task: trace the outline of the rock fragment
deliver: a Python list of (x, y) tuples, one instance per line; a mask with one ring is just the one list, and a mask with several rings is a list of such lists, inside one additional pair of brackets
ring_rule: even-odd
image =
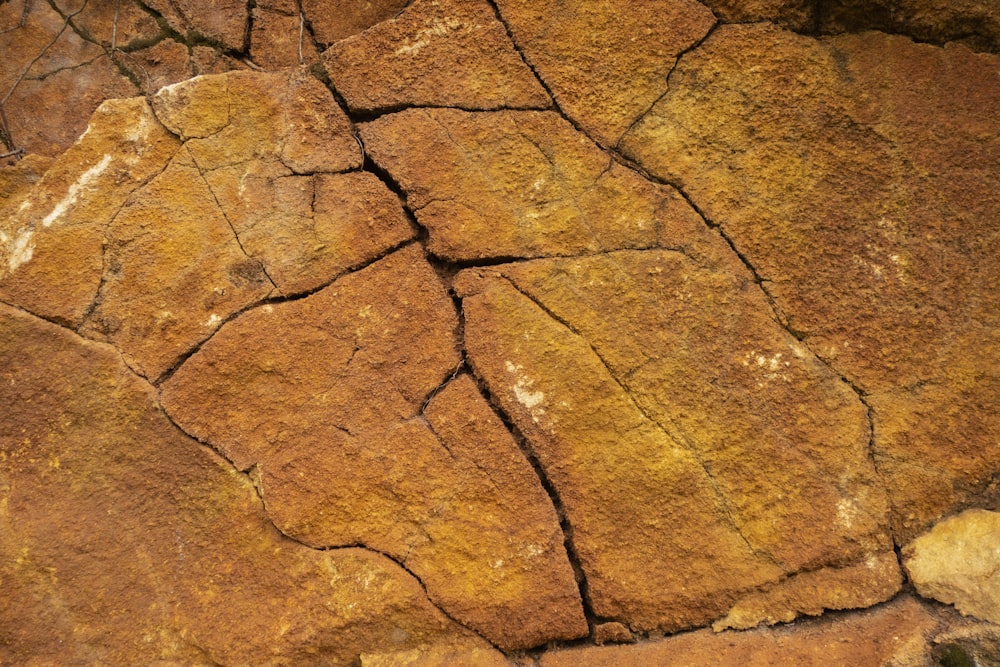
[(1000, 67), (997, 57), (957, 48), (941, 49), (874, 32), (819, 41), (762, 25), (724, 26), (681, 62), (671, 79), (671, 90), (625, 138), (622, 149), (659, 177), (682, 187), (709, 219), (718, 223), (762, 279), (791, 330), (859, 389), (872, 409), (875, 427), (874, 456), (892, 499), (897, 540), (909, 540), (940, 515), (982, 493), (998, 470), (1000, 414), (992, 407), (1000, 402), (1000, 312), (992, 305), (1000, 301), (1000, 223), (997, 173), (1000, 165)]
[(714, 16), (704, 5), (693, 0), (655, 0), (645, 3), (640, 11), (622, 11), (622, 5), (611, 0), (497, 0), (502, 19), (509, 27), (516, 45), (551, 91), (560, 107), (592, 138), (603, 146), (614, 146), (623, 133), (667, 90), (667, 78), (679, 55), (702, 39), (714, 24)]
[(246, 45), (245, 40), (249, 18), (249, 4), (239, 0), (219, 0), (211, 4), (202, 3), (195, 0), (143, 0), (143, 2), (160, 14), (174, 31), (181, 34), (188, 43), (195, 43), (205, 41), (228, 51), (243, 51)]
[(903, 551), (904, 565), (911, 581), (919, 594), (954, 606), (962, 613), (995, 623), (1000, 623), (1000, 513), (979, 509), (971, 509), (940, 522), (906, 546)]
[(324, 49), (333, 43), (361, 32), (381, 22), (396, 17), (412, 0), (339, 0), (335, 3), (324, 0), (302, 0), (301, 5), (304, 14), (319, 45)]
[(335, 88), (344, 98), (352, 111), (373, 112), (409, 106), (449, 106), (467, 109), (548, 108), (552, 101), (510, 43), (503, 26), (496, 18), (492, 7), (484, 0), (416, 0), (397, 17), (336, 43), (323, 54), (323, 61)]
[(157, 404), (153, 389), (128, 371), (115, 350), (6, 306), (0, 306), (0, 400), (6, 408), (0, 426), (0, 582), (5, 592), (0, 598), (0, 660), (18, 665), (35, 661), (59, 663), (148, 664), (158, 662), (244, 664), (261, 662), (354, 665), (361, 652), (392, 652), (441, 643), (486, 651), (489, 647), (448, 619), (428, 601), (419, 582), (389, 559), (362, 548), (315, 551), (283, 538), (269, 522), (249, 480), (170, 424)]

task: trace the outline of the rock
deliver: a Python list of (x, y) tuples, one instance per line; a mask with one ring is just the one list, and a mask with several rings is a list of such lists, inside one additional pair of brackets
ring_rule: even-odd
[[(727, 23), (747, 23), (765, 21), (771, 21), (791, 30), (806, 32), (813, 30), (816, 24), (817, 9), (814, 3), (803, 0), (703, 0), (703, 4), (709, 7), (720, 20)], [(824, 4), (824, 8), (828, 10), (837, 2)]]
[(667, 90), (667, 79), (679, 54), (692, 47), (707, 34), (714, 24), (714, 16), (705, 6), (693, 0), (657, 0), (645, 3), (641, 11), (622, 11), (621, 5), (611, 0), (497, 0), (497, 6), (516, 43), (528, 62), (552, 92), (561, 109), (593, 139), (603, 146), (614, 146), (627, 129)]
[(864, 562), (844, 567), (828, 567), (796, 574), (779, 583), (743, 597), (729, 611), (726, 617), (711, 625), (716, 632), (732, 628), (739, 630), (752, 628), (762, 623), (770, 625), (781, 622), (791, 622), (801, 614), (819, 616), (827, 609), (855, 609), (868, 607), (892, 598), (901, 588), (902, 577), (895, 552), (890, 550), (881, 554), (869, 556)]
[(181, 150), (166, 168), (126, 202), (105, 231), (104, 275), (93, 305), (82, 324), (81, 332), (88, 336), (114, 343), (134, 370), (152, 381), (156, 381), (200, 342), (210, 337), (229, 316), (268, 296), (275, 287), (258, 262), (246, 255), (212, 194), (207, 182), (185, 149)]
[(323, 61), (335, 88), (344, 98), (352, 111), (375, 112), (410, 106), (449, 106), (467, 109), (530, 108), (549, 108), (551, 99), (515, 50), (491, 6), (484, 0), (416, 0), (397, 17), (334, 44), (323, 55)]
[(456, 317), (449, 297), (415, 245), (338, 280), (305, 300), (254, 309), (224, 328), (164, 384), (163, 400), (173, 418), (187, 431), (219, 448), (242, 470), (256, 464), (269, 514), (283, 532), (318, 548), (362, 544), (391, 556), (418, 575), (437, 605), (505, 650), (530, 647), (555, 639), (571, 639), (587, 634), (582, 605), (553, 508), (524, 456), (466, 376), (433, 393), (459, 363), (454, 336)]
[(874, 414), (876, 463), (890, 493), (897, 539), (907, 541), (938, 517), (981, 493), (1000, 468), (1000, 414), (989, 407), (1000, 402), (1000, 313), (991, 305), (1000, 301), (1000, 241), (996, 174), (1000, 172), (1000, 145), (988, 139), (1000, 133), (1000, 69), (997, 58), (959, 48), (941, 49), (875, 33), (817, 41), (761, 25), (721, 27), (672, 74), (670, 91), (624, 139), (622, 149), (660, 178), (679, 185), (709, 219), (718, 224), (760, 276), (791, 331), (859, 389)]
[(164, 417), (152, 388), (129, 372), (113, 347), (84, 340), (71, 332), (5, 306), (0, 307), (0, 398), (6, 410), (0, 425), (0, 583), (6, 592), (0, 599), (0, 660), (10, 664), (85, 662), (113, 664), (150, 664), (158, 662), (243, 664), (259, 662), (353, 665), (361, 652), (389, 652), (442, 643), (486, 652), (490, 648), (451, 621), (428, 601), (418, 581), (389, 559), (362, 548), (316, 551), (283, 538), (268, 521), (250, 480), (181, 432)]
[(610, 643), (633, 643), (635, 639), (627, 627), (620, 623), (616, 622), (606, 622), (595, 625), (593, 635), (594, 641), (598, 646)]
[(377, 654), (361, 654), (361, 667), (450, 667), (454, 665), (474, 665), (478, 667), (510, 667), (510, 663), (501, 652), (478, 646), (467, 647), (460, 645), (437, 644), (433, 646), (416, 648), (405, 651)]
[(409, 4), (411, 0), (339, 0), (335, 2), (328, 2), (324, 0), (301, 0), (301, 7), (316, 40), (324, 49), (337, 41), (361, 32), (370, 27), (397, 15)]
[(327, 284), (348, 269), (356, 268), (414, 237), (415, 233), (397, 196), (372, 174), (364, 172), (341, 174), (294, 175), (287, 168), (271, 163), (251, 162), (220, 168), (206, 175), (206, 179), (246, 253), (261, 263), (282, 294), (289, 295), (313, 290)]
[(24, 199), (31, 189), (41, 178), (52, 163), (52, 159), (38, 154), (29, 154), (18, 162), (4, 167), (0, 167), (0, 211), (11, 201), (20, 201)]
[(206, 42), (222, 49), (237, 52), (244, 50), (249, 18), (249, 4), (238, 0), (218, 0), (210, 5), (193, 0), (142, 0), (145, 4), (160, 14), (173, 31), (177, 31), (188, 43)]
[(775, 665), (932, 665), (929, 645), (938, 627), (938, 620), (926, 609), (911, 598), (903, 598), (874, 609), (847, 616), (806, 621), (779, 628), (740, 632), (715, 633), (703, 630), (632, 645), (601, 647), (580, 647), (550, 651), (541, 656), (540, 667), (640, 667), (651, 665), (666, 667), (708, 664), (723, 667), (769, 667)]
[[(724, 614), (747, 593), (798, 571), (865, 560), (890, 548), (885, 497), (867, 454), (869, 431), (864, 407), (849, 387), (770, 318), (765, 297), (750, 280), (671, 251), (623, 251), (581, 258), (538, 260), (463, 272), (454, 285), (464, 308), (467, 357), (496, 400), (527, 439), (565, 507), (595, 615), (624, 621), (632, 630), (674, 630), (701, 625)], [(885, 599), (900, 585), (896, 567), (881, 567), (869, 574), (879, 584), (854, 600), (862, 606)], [(768, 613), (785, 613), (787, 602), (776, 598)]]
[(360, 168), (362, 159), (360, 148), (352, 135), (350, 122), (325, 87), (305, 71), (294, 70), (280, 73), (233, 72), (222, 75), (198, 77), (160, 90), (153, 98), (153, 107), (160, 121), (173, 132), (183, 139), (199, 167), (206, 172), (254, 160), (277, 161), (296, 174), (343, 171)]
[(971, 509), (937, 523), (932, 529), (913, 540), (903, 549), (904, 565), (911, 581), (920, 595), (953, 605), (962, 613), (995, 623), (1000, 622), (1000, 513), (981, 509)]
[(132, 193), (163, 169), (180, 144), (157, 121), (143, 99), (105, 101), (95, 114), (86, 134), (52, 164), (38, 184), (24, 197), (8, 201), (0, 220), (0, 297), (42, 317), (77, 327), (88, 311), (97, 293), (103, 271), (102, 250), (106, 228)]
[(87, 127), (87, 120), (105, 99), (136, 95), (137, 89), (105, 56), (100, 47), (83, 39), (71, 29), (63, 30), (64, 20), (47, 2), (31, 2), (24, 26), (17, 28), (23, 3), (11, 2), (0, 5), (0, 51), (4, 56), (0, 61), (0, 98), (14, 145), (6, 148), (0, 142), (0, 154), (19, 147), (29, 152), (53, 156), (68, 148)]
[[(259, 3), (251, 10), (253, 18), (251, 38), (251, 55), (254, 62), (268, 70), (296, 66), (317, 60), (319, 55), (306, 27), (304, 16), (300, 14), (294, 3), (278, 3), (278, 8), (270, 3)], [(285, 9), (280, 8), (281, 4), (290, 5)]]
[(361, 135), (369, 155), (401, 185), (407, 196), (407, 204), (429, 232), (428, 250), (438, 257), (458, 261), (498, 258), (572, 255), (618, 249), (691, 246), (692, 252), (730, 252), (717, 246), (718, 238), (708, 239), (703, 222), (674, 189), (651, 183), (614, 161), (555, 112), (507, 111), (488, 113), (473, 113), (447, 109), (418, 109), (389, 115), (361, 126)]

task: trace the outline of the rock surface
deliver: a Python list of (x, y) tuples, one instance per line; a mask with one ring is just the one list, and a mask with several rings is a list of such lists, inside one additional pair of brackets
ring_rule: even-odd
[[(0, 1), (0, 412), (0, 664), (691, 664), (992, 664), (1000, 661), (994, 590), (993, 513), (1000, 508), (1000, 197), (1000, 61), (994, 51), (995, 7), (979, 1), (656, 0), (641, 7), (594, 0), (261, 1), (209, 7), (185, 0)], [(841, 34), (876, 27), (932, 43), (874, 32)]]
[(1000, 172), (1000, 60), (960, 48), (940, 49), (885, 35), (846, 36), (820, 42), (762, 25), (721, 27), (674, 71), (671, 90), (622, 142), (624, 150), (661, 178), (680, 186), (755, 268), (791, 331), (857, 388), (873, 411), (875, 459), (891, 496), (897, 538), (908, 540), (936, 517), (983, 491), (997, 471), (1000, 413), (990, 407), (1000, 402), (1000, 320), (994, 304), (1000, 301), (1000, 232), (995, 174)]
[(1000, 529), (1000, 513), (984, 510), (972, 509), (942, 521), (907, 545), (903, 551), (904, 565), (911, 581), (921, 595), (954, 605), (961, 613), (1000, 624)]

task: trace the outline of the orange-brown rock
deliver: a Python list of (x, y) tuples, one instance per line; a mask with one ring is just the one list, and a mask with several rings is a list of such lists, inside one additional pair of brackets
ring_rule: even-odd
[[(702, 0), (703, 4), (709, 7), (721, 21), (731, 23), (746, 23), (762, 21), (772, 21), (792, 30), (809, 31), (815, 29), (817, 18), (817, 4), (806, 0)], [(836, 3), (825, 3), (827, 8)]]
[(316, 40), (321, 48), (325, 48), (336, 42), (361, 32), (381, 22), (397, 16), (412, 0), (301, 0), (301, 7)]
[(229, 51), (242, 51), (245, 47), (250, 4), (239, 0), (215, 0), (211, 3), (206, 3), (195, 0), (142, 0), (144, 4), (152, 8), (166, 21), (170, 28), (180, 34), (189, 42), (205, 41)]
[(459, 363), (454, 336), (456, 314), (443, 286), (415, 246), (410, 246), (302, 300), (256, 308), (225, 327), (164, 384), (164, 401), (171, 415), (189, 432), (219, 448), (242, 469), (257, 465), (268, 513), (285, 533), (313, 546), (365, 545), (392, 556), (420, 577), (433, 600), (454, 617), (507, 650), (585, 635), (588, 629), (553, 507), (516, 444), (467, 377), (460, 377), (429, 397)]
[(667, 90), (667, 78), (679, 55), (702, 39), (714, 24), (714, 16), (705, 6), (693, 0), (651, 0), (635, 11), (623, 11), (622, 4), (609, 0), (497, 0), (498, 10), (525, 58), (552, 92), (561, 109), (592, 138), (604, 146), (614, 146), (627, 129)]
[(0, 143), (0, 154), (18, 148), (47, 155), (55, 155), (70, 146), (87, 126), (87, 120), (105, 99), (136, 95), (137, 89), (106, 56), (100, 47), (82, 38), (73, 29), (63, 28), (65, 21), (47, 2), (27, 2), (27, 19), (23, 26), (17, 28), (24, 5), (21, 1), (0, 3), (0, 98), (14, 145), (7, 147)]
[(299, 11), (295, 2), (258, 2), (252, 10), (251, 56), (255, 63), (268, 70), (296, 66), (317, 60), (319, 54), (305, 24), (305, 17)]
[(361, 653), (401, 651), (442, 642), (473, 651), (477, 640), (431, 605), (418, 581), (386, 557), (358, 548), (317, 552), (282, 537), (270, 523), (249, 479), (181, 432), (164, 417), (152, 388), (129, 372), (114, 349), (5, 306), (0, 306), (0, 399), (5, 407), (0, 426), (0, 603), (0, 658), (4, 663), (199, 664), (355, 664)]
[(1000, 513), (979, 509), (971, 509), (942, 521), (903, 548), (904, 565), (912, 583), (921, 595), (954, 605), (960, 612), (995, 623), (1000, 622)]
[(21, 201), (26, 197), (30, 190), (41, 178), (52, 163), (52, 159), (38, 154), (31, 154), (16, 163), (5, 167), (0, 167), (0, 211), (11, 201)]
[(8, 200), (0, 222), (0, 298), (46, 318), (75, 326), (81, 322), (96, 296), (103, 271), (102, 255), (106, 228), (132, 193), (163, 169), (180, 144), (158, 123), (143, 99), (106, 101), (95, 113), (87, 132), (74, 146), (55, 161), (37, 185), (22, 199)]
[[(467, 352), (472, 366), (529, 442), (564, 504), (596, 615), (622, 620), (636, 630), (672, 630), (699, 625), (722, 615), (748, 592), (799, 571), (879, 559), (880, 567), (846, 569), (839, 574), (857, 588), (845, 604), (864, 607), (887, 598), (899, 587), (898, 567), (877, 554), (891, 553), (884, 494), (868, 456), (869, 429), (865, 408), (847, 385), (772, 319), (765, 296), (750, 280), (671, 251), (621, 251), (584, 258), (538, 260), (461, 273), (455, 287), (463, 300)], [(832, 591), (809, 602), (775, 595), (765, 606), (770, 614), (794, 614), (807, 604), (840, 606)]]
[(681, 186), (708, 218), (718, 224), (757, 271), (791, 329), (814, 351), (857, 386), (874, 412), (876, 462), (892, 498), (897, 539), (908, 540), (937, 517), (982, 492), (1000, 469), (1000, 414), (993, 407), (1000, 402), (1000, 284), (1000, 222), (996, 175), (1000, 166), (1000, 66), (997, 57), (973, 53), (962, 47), (941, 49), (875, 33), (817, 41), (761, 25), (722, 27), (680, 63), (671, 80), (671, 89), (623, 141), (623, 149), (659, 177)]
[(872, 667), (887, 665), (932, 665), (932, 643), (940, 621), (923, 606), (907, 597), (875, 609), (847, 617), (808, 621), (781, 628), (736, 633), (731, 631), (717, 634), (704, 630), (634, 645), (602, 647), (582, 647), (548, 652), (542, 655), (539, 663), (541, 667), (645, 667), (649, 665), (676, 667), (700, 664), (722, 667), (770, 667), (774, 665), (850, 665)]
[(611, 159), (555, 112), (511, 111), (473, 113), (448, 109), (419, 109), (388, 115), (360, 127), (368, 154), (400, 184), (419, 222), (429, 230), (428, 250), (449, 260), (570, 255), (626, 248), (690, 247), (693, 252), (717, 252), (718, 239), (708, 237), (703, 222), (674, 189), (651, 183)]
[(352, 111), (372, 112), (409, 106), (449, 106), (467, 109), (546, 108), (551, 106), (551, 99), (515, 50), (490, 4), (484, 0), (416, 0), (397, 17), (336, 43), (323, 54), (323, 61), (335, 88), (344, 98)]
[(288, 295), (312, 290), (328, 283), (348, 269), (357, 267), (414, 237), (415, 232), (405, 214), (400, 201), (376, 176), (366, 172), (335, 174), (296, 175), (280, 164), (257, 162), (218, 168), (205, 177), (247, 255), (261, 262), (281, 293)]

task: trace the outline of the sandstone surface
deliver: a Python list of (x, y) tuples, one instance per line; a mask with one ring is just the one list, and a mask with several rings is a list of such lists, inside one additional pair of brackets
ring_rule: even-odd
[(904, 565), (911, 581), (921, 595), (954, 605), (960, 612), (1000, 624), (1000, 529), (1000, 513), (977, 509), (972, 509), (942, 521), (907, 545), (903, 551)]
[(331, 82), (353, 111), (374, 112), (409, 106), (438, 106), (471, 109), (523, 108), (546, 108), (552, 105), (550, 98), (510, 43), (503, 25), (498, 21), (490, 4), (484, 0), (416, 0), (397, 17), (336, 43), (322, 55)]
[(659, 177), (679, 186), (755, 268), (791, 331), (857, 388), (873, 412), (875, 458), (894, 507), (894, 526), (899, 539), (908, 540), (936, 517), (984, 491), (997, 471), (1000, 389), (1000, 323), (998, 319), (1000, 236), (996, 176), (1000, 171), (1000, 60), (960, 48), (940, 49), (891, 36), (871, 34), (818, 41), (762, 25), (721, 27), (676, 69), (669, 92), (623, 141), (623, 149)]

